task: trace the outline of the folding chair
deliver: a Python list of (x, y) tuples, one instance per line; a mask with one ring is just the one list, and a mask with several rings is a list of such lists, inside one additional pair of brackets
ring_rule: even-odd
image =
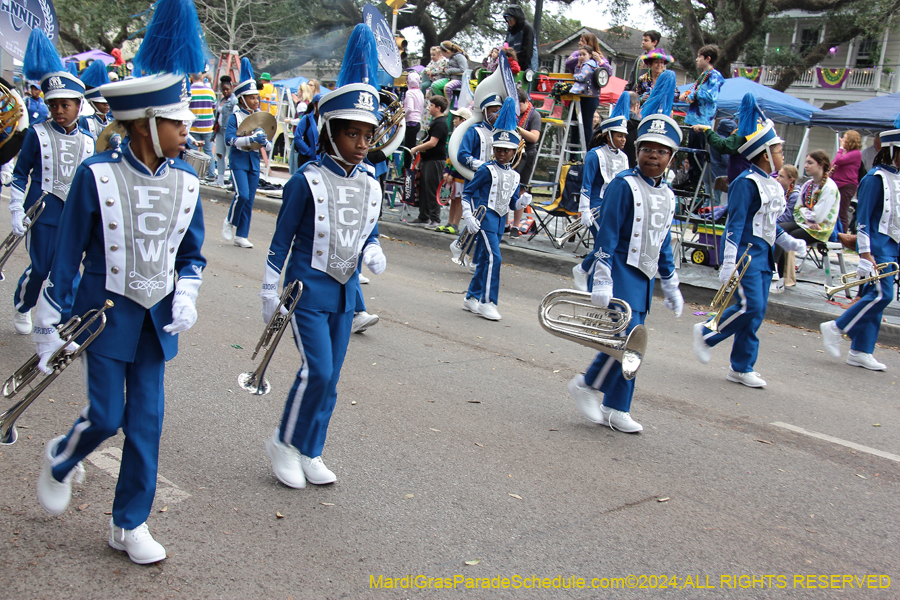
[[(843, 232), (843, 227), (842, 223), (838, 218), (830, 238), (827, 242), (819, 242), (808, 247), (806, 255), (802, 260), (798, 269), (801, 270), (807, 258), (811, 260), (816, 268), (825, 270), (826, 285), (833, 286), (836, 278), (831, 274), (831, 264), (829, 252), (834, 252), (838, 259), (840, 274), (837, 279), (847, 272), (843, 252), (844, 248), (838, 239), (838, 234)], [(850, 298), (850, 291), (848, 290), (844, 292), (847, 298)]]
[[(553, 246), (557, 249), (562, 249), (563, 245), (570, 235), (559, 239), (564, 233), (565, 227), (580, 217), (578, 210), (578, 198), (581, 186), (583, 164), (565, 164), (561, 169), (557, 195), (553, 202), (546, 204), (532, 204), (534, 211), (535, 227), (528, 239), (530, 241), (541, 232), (545, 233)], [(583, 237), (578, 242), (587, 244)]]

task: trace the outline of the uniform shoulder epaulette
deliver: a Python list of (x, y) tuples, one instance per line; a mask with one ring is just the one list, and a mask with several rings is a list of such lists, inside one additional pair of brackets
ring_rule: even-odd
[(188, 163), (179, 157), (167, 159), (166, 160), (170, 167), (184, 171), (194, 171), (193, 167)]
[(105, 163), (117, 163), (122, 161), (122, 153), (116, 149), (109, 149), (105, 151), (94, 155), (84, 160), (82, 164), (86, 166), (90, 166), (94, 164)]

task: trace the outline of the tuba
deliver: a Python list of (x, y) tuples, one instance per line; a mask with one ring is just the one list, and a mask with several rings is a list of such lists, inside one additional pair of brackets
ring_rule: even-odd
[[(384, 158), (389, 158), (404, 140), (406, 131), (405, 112), (402, 101), (392, 92), (382, 89), (380, 93), (380, 102), (382, 107), (380, 120), (374, 131), (372, 144), (369, 149), (368, 154), (381, 153)], [(380, 156), (376, 162), (380, 162)]]
[[(24, 116), (24, 106), (20, 96), (16, 92), (11, 90), (4, 85), (0, 84), (0, 131), (11, 129), (8, 133), (0, 142), (0, 149), (12, 138), (13, 129), (16, 129), (20, 121)], [(25, 125), (29, 120), (25, 117)]]
[(559, 289), (551, 292), (544, 297), (539, 306), (538, 318), (541, 326), (551, 334), (592, 348), (610, 356), (621, 363), (624, 377), (629, 380), (633, 379), (642, 363), (648, 340), (648, 330), (642, 325), (636, 325), (625, 339), (621, 337), (631, 320), (631, 307), (624, 301), (612, 297), (609, 308), (600, 308), (590, 303), (591, 293), (568, 289)]

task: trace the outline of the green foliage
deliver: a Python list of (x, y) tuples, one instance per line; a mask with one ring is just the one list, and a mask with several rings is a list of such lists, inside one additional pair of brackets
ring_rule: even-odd
[(109, 52), (115, 47), (119, 47), (132, 36), (139, 38), (148, 16), (146, 12), (150, 4), (145, 0), (56, 0), (54, 4), (60, 25), (60, 36), (63, 42), (60, 51), (68, 54), (70, 50), (81, 52), (91, 49), (99, 49)]

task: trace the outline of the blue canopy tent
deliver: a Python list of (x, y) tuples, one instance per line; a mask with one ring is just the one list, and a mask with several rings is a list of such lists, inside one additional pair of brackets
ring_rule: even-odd
[[(733, 77), (725, 81), (719, 92), (717, 117), (726, 116), (732, 117), (737, 114), (744, 95), (749, 92), (754, 94), (758, 103), (768, 118), (777, 123), (795, 125), (807, 125), (814, 113), (822, 112), (817, 107), (784, 93), (762, 85), (742, 77)], [(674, 109), (680, 111), (684, 111), (688, 108), (685, 103), (675, 102)], [(678, 87), (679, 93), (688, 90), (694, 84), (687, 84)]]
[(280, 87), (285, 87), (292, 91), (292, 92), (296, 92), (301, 84), (304, 84), (308, 82), (307, 78), (300, 76), (295, 77), (287, 79), (279, 80), (274, 80), (271, 82), (273, 86)]
[(838, 131), (843, 131), (853, 129), (865, 134), (873, 134), (877, 132), (894, 129), (894, 120), (900, 112), (900, 92), (889, 95), (876, 97), (866, 100), (828, 110), (820, 111), (813, 116), (810, 122), (812, 126), (822, 127)]

